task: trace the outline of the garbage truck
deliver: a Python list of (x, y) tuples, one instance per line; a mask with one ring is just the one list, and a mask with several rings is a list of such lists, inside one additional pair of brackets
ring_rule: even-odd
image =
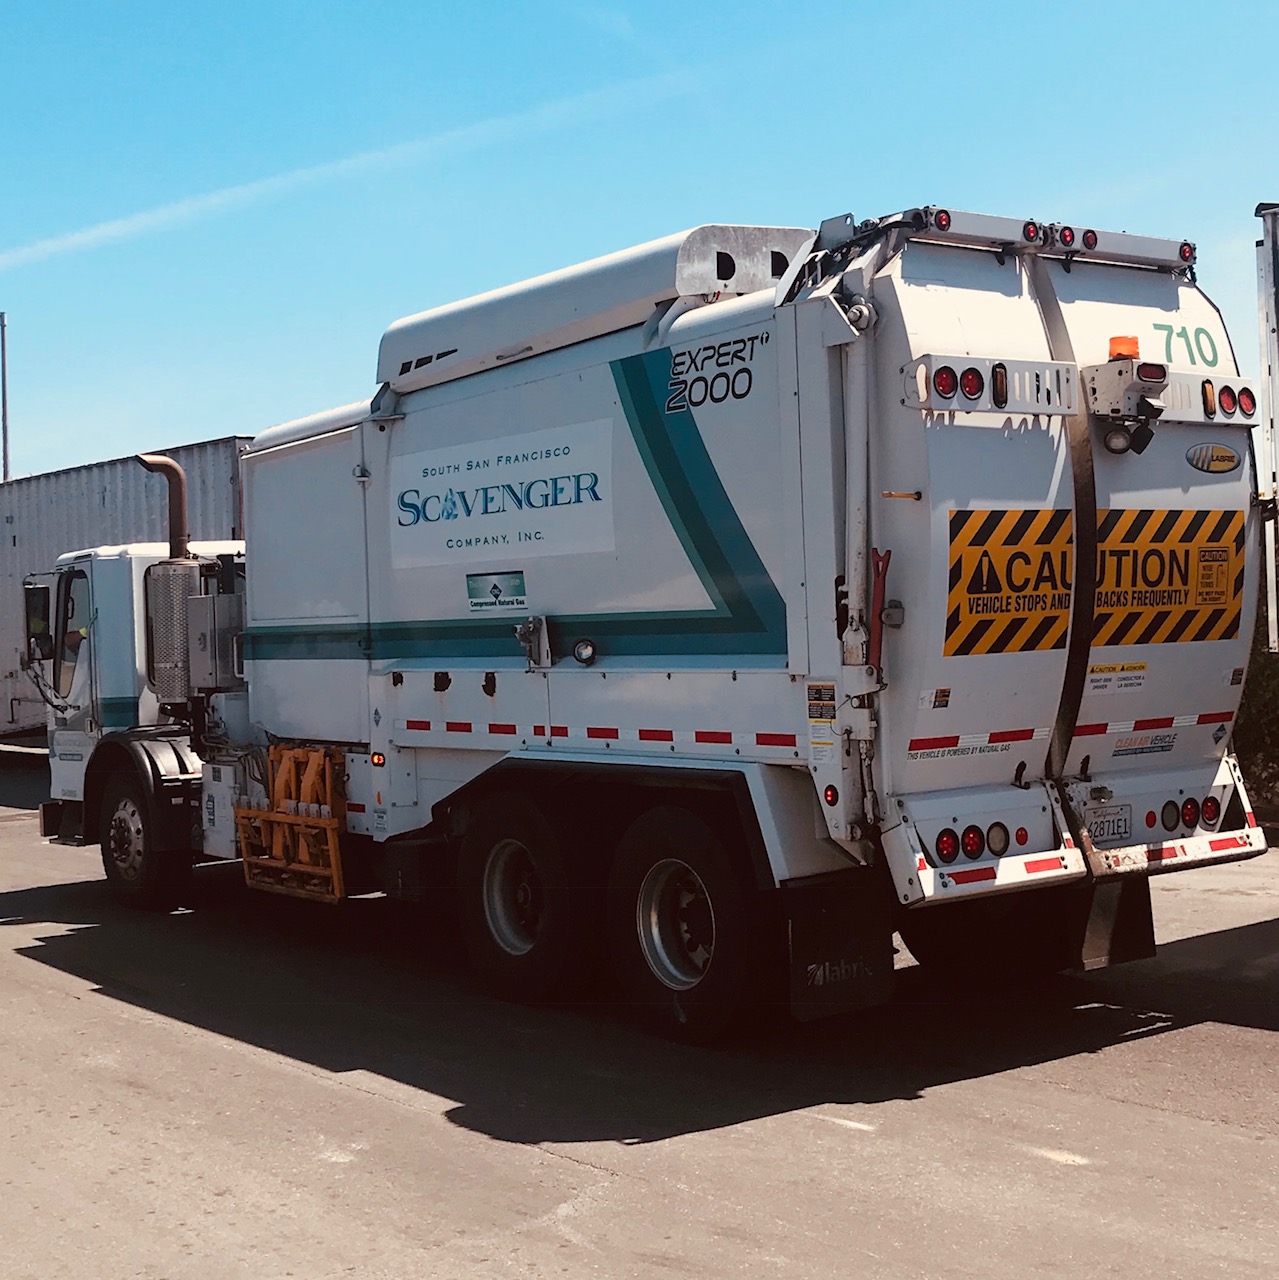
[(1150, 877), (1258, 855), (1266, 846), (1229, 741), (1247, 669), (1273, 500), (1260, 495), (1252, 438), (1263, 417), (1217, 309), (1197, 284), (1194, 243), (928, 205), (876, 219), (832, 218), (813, 229), (709, 225), (397, 321), (382, 336), (372, 398), (262, 431), (242, 457), (243, 542), (189, 542), (181, 468), (158, 454), (138, 459), (170, 480), (169, 542), (70, 551), (27, 584), (31, 617), (49, 619), (52, 645), (31, 644), (28, 667), (49, 705), (52, 794), (41, 827), (55, 841), (100, 843), (107, 880), (123, 900), (149, 906), (178, 901), (194, 862), (238, 859), (250, 887), (329, 902), (373, 892), (411, 900), (451, 893), (468, 972), (499, 996), (538, 1001), (610, 956), (620, 993), (652, 1027), (677, 1037), (708, 1038), (771, 1004), (804, 1020), (889, 999), (897, 933), (920, 963), (944, 974), (1011, 976), (1100, 967), (1153, 954)]

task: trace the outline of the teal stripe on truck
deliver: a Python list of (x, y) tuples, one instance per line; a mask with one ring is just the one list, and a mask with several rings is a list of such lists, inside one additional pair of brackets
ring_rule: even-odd
[[(628, 427), (667, 516), (713, 605), (708, 609), (552, 616), (548, 621), (553, 652), (563, 655), (584, 634), (596, 640), (601, 656), (727, 655), (753, 657), (765, 665), (784, 666), (786, 653), (785, 605), (719, 478), (691, 411), (665, 412), (662, 393), (670, 378), (671, 351), (663, 350), (614, 362), (611, 368)], [(250, 660), (386, 660), (519, 657), (511, 621), (451, 619), (349, 624), (250, 628), (245, 634), (245, 657)]]

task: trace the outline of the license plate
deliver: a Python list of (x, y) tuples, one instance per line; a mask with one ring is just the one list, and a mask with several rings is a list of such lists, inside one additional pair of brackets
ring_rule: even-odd
[(1094, 844), (1100, 847), (1123, 845), (1131, 841), (1131, 805), (1107, 805), (1103, 806), (1085, 806), (1083, 814), (1084, 824)]

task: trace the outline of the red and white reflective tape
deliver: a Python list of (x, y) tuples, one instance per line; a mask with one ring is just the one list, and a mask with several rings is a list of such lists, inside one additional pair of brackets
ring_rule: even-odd
[(986, 733), (954, 735), (910, 739), (907, 748), (910, 753), (926, 751), (1005, 744), (1036, 740), (1046, 740), (1051, 732), (1048, 728), (1003, 730)]
[(420, 719), (407, 719), (396, 723), (396, 729), (416, 733), (443, 733), (453, 735), (525, 736), (545, 740), (581, 738), (591, 741), (654, 743), (771, 748), (796, 750), (799, 744), (798, 735), (791, 733), (764, 732), (744, 733), (716, 729), (676, 730), (661, 728), (645, 728), (631, 729), (614, 726), (590, 725), (581, 727), (553, 724), (537, 724), (524, 728), (509, 722), (433, 721)]
[(1174, 716), (1141, 718), (1132, 720), (1080, 724), (1075, 727), (1074, 737), (1111, 735), (1122, 733), (1136, 733), (1200, 725), (1227, 724), (1233, 720), (1234, 712), (1219, 712)]

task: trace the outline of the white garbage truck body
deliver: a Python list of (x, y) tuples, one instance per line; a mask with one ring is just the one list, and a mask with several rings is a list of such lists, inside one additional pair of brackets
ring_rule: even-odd
[[(859, 224), (849, 216), (805, 229), (707, 227), (398, 322), (382, 338), (375, 398), (263, 432), (244, 456), (245, 557), (139, 552), (133, 592), (113, 597), (139, 637), (129, 678), (160, 683), (158, 722), (91, 744), (56, 826), (102, 838), (108, 874), (126, 894), (150, 852), (110, 777), (162, 738), (183, 760), (177, 810), (198, 809), (203, 856), (243, 858), (250, 884), (333, 899), (368, 884), (412, 898), (429, 891), (434, 865), (455, 865), (459, 909), (475, 969), (508, 995), (540, 995), (573, 967), (584, 915), (599, 919), (627, 990), (666, 1029), (708, 1035), (767, 992), (806, 1017), (887, 997), (895, 927), (925, 964), (1089, 968), (1152, 953), (1148, 876), (1265, 850), (1230, 746), (1262, 576), (1250, 388), (1242, 385), (1221, 316), (1195, 283), (1193, 245), (929, 207)], [(142, 573), (173, 581), (174, 619)]]

